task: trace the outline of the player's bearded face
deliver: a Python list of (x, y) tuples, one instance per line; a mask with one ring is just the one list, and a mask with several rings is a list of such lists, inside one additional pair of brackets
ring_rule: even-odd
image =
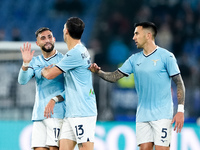
[(53, 44), (49, 42), (46, 43), (46, 44), (41, 47), (43, 51), (47, 52), (51, 52), (54, 48), (54, 44)]

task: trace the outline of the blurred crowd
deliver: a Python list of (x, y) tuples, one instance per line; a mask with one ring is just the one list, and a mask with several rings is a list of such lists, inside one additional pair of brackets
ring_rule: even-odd
[[(97, 4), (99, 0), (56, 0), (41, 1), (37, 0), (26, 1), (22, 0), (11, 0), (3, 1), (5, 0), (0, 0), (1, 5), (0, 6), (0, 13), (2, 14), (0, 20), (1, 24), (0, 25), (0, 41), (34, 41), (35, 39), (34, 34), (36, 30), (42, 26), (48, 26), (55, 34), (57, 40), (61, 41), (63, 40), (62, 33), (63, 25), (67, 19), (71, 16), (77, 16), (83, 18), (84, 20), (90, 17), (94, 13), (90, 6)], [(89, 14), (91, 10), (93, 13)], [(94, 20), (91, 20), (91, 24), (92, 22)]]

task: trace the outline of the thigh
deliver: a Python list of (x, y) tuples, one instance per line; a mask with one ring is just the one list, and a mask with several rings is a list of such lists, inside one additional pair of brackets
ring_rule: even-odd
[(160, 119), (162, 120), (152, 121), (151, 123), (152, 127), (154, 130), (154, 144), (158, 146), (159, 147), (161, 146), (168, 147), (170, 146), (171, 138), (172, 126), (171, 121), (173, 120), (169, 119)]
[[(68, 118), (64, 118), (63, 121), (62, 128), (61, 126), (60, 140), (66, 139), (69, 140), (76, 142), (76, 138), (73, 130)], [(65, 142), (60, 142), (60, 144), (63, 143)]]
[(31, 147), (34, 148), (38, 148), (47, 147), (46, 144), (46, 129), (45, 125), (43, 121), (37, 121), (33, 122), (32, 136), (31, 143)]
[(140, 145), (145, 143), (149, 143), (153, 142), (153, 131), (151, 126), (149, 122), (137, 122), (136, 125), (136, 137), (137, 145)]
[(73, 118), (69, 118), (69, 121), (73, 130), (76, 140), (76, 141), (78, 144), (81, 143), (87, 143), (85, 144), (90, 145), (89, 142), (95, 143), (94, 142), (95, 134), (96, 120), (96, 116), (91, 116), (93, 117), (81, 117)]
[(59, 146), (59, 142), (58, 141), (60, 136), (60, 132), (63, 120), (64, 119), (54, 118), (47, 118), (49, 119), (45, 119), (44, 121), (46, 128), (47, 139), (46, 140), (46, 145), (48, 145), (50, 147), (55, 146), (53, 147), (57, 147)]

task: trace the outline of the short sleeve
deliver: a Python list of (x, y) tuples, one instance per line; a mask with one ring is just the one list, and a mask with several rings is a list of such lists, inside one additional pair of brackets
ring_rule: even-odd
[(81, 55), (79, 51), (77, 51), (73, 50), (75, 51), (70, 51), (66, 53), (61, 61), (57, 64), (55, 65), (64, 72), (66, 72), (71, 69), (73, 69), (80, 66), (82, 61)]
[(177, 61), (174, 55), (175, 54), (169, 53), (170, 54), (166, 56), (166, 67), (169, 74), (169, 76), (173, 76), (180, 73), (179, 67), (178, 66)]
[(118, 70), (127, 76), (128, 76), (135, 71), (132, 69), (134, 69), (132, 60), (133, 60), (134, 55), (133, 55), (129, 57), (123, 64), (119, 69), (118, 67)]

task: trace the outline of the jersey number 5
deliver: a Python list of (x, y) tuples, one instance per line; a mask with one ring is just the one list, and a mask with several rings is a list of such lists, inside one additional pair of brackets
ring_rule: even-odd
[(167, 128), (162, 128), (162, 132), (164, 135), (160, 137), (162, 138), (166, 138), (167, 136)]

